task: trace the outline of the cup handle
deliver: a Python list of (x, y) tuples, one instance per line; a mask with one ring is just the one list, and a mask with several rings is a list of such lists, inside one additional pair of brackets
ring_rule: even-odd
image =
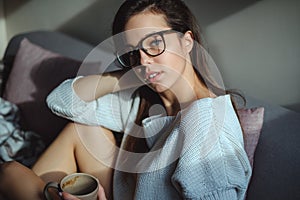
[(59, 191), (59, 192), (63, 192), (62, 191), (60, 188), (60, 187), (59, 183), (55, 182), (48, 182), (45, 186), (43, 191), (44, 197), (48, 200), (53, 200), (53, 198), (51, 196), (50, 192), (48, 190), (49, 188), (53, 188)]

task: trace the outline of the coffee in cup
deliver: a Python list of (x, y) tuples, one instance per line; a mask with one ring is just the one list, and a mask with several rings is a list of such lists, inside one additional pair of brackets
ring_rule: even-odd
[(61, 183), (53, 182), (48, 182), (44, 188), (44, 195), (47, 200), (52, 200), (51, 194), (48, 190), (49, 188), (53, 188), (58, 190), (60, 192), (66, 192), (75, 196), (82, 200), (97, 200), (97, 195), (99, 188), (99, 183), (98, 179), (93, 176), (89, 174), (83, 173), (74, 173), (64, 177), (60, 182)]

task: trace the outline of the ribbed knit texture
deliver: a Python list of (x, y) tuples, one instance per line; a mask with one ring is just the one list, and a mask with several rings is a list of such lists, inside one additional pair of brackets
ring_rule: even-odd
[[(77, 122), (92, 125), (100, 125), (112, 130), (125, 133), (121, 146), (123, 147), (128, 134), (140, 134), (144, 135), (151, 153), (133, 156), (133, 154), (119, 153), (113, 183), (114, 199), (130, 200), (135, 199), (207, 199), (219, 199), (226, 200), (243, 199), (251, 176), (251, 168), (243, 146), (242, 131), (228, 95), (212, 98), (206, 98), (195, 101), (188, 107), (179, 112), (177, 116), (169, 116), (155, 115), (143, 120), (143, 128), (134, 124), (140, 100), (138, 96), (132, 98), (133, 90), (123, 91), (107, 95), (94, 101), (87, 103), (78, 98), (72, 88), (73, 80), (67, 80), (52, 92), (47, 99), (48, 106), (57, 114)], [(135, 174), (130, 172), (140, 172)]]

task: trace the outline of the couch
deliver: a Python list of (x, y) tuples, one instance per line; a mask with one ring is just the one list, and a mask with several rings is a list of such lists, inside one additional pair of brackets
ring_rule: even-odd
[[(52, 114), (47, 108), (45, 104), (45, 98), (49, 92), (65, 79), (76, 76), (78, 70), (82, 62), (94, 47), (91, 45), (62, 33), (53, 31), (33, 31), (17, 35), (10, 40), (2, 60), (4, 68), (1, 74), (2, 81), (1, 92), (1, 97), (16, 104), (20, 108), (21, 118), (21, 129), (37, 132), (47, 146), (52, 141), (68, 121)], [(264, 107), (263, 123), (258, 142), (254, 155), (253, 172), (247, 195), (248, 200), (300, 199), (300, 114), (280, 106), (271, 104), (249, 96), (245, 95), (248, 108)], [(31, 58), (26, 57), (16, 60), (16, 56), (19, 50), (20, 52), (21, 40), (24, 47), (30, 42), (38, 46), (31, 49), (24, 49), (34, 57), (33, 62), (43, 57), (48, 58), (39, 63), (30, 67), (26, 66)], [(26, 68), (17, 70), (13, 68), (18, 64), (23, 64)], [(23, 41), (25, 37), (28, 39), (27, 43)], [(41, 51), (47, 51), (40, 54)]]

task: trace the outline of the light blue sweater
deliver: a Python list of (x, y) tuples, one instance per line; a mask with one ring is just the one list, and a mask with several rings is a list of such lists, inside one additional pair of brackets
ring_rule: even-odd
[(251, 168), (245, 151), (243, 147), (243, 140), (242, 131), (237, 117), (232, 106), (229, 95), (220, 96), (216, 98), (204, 98), (194, 102), (175, 116), (153, 115), (143, 120), (143, 127), (134, 124), (140, 101), (139, 95), (134, 95), (134, 89), (109, 94), (91, 102), (85, 102), (78, 97), (73, 90), (72, 84), (74, 80), (72, 79), (64, 82), (48, 96), (47, 102), (52, 111), (56, 114), (77, 122), (92, 125), (101, 125), (111, 130), (124, 133), (121, 148), (123, 147), (128, 135), (144, 135), (151, 152), (143, 154), (137, 154), (120, 150), (115, 168), (113, 184), (113, 193), (114, 199), (130, 200), (135, 199), (164, 199), (198, 199), (243, 200), (246, 192), (251, 175)]

